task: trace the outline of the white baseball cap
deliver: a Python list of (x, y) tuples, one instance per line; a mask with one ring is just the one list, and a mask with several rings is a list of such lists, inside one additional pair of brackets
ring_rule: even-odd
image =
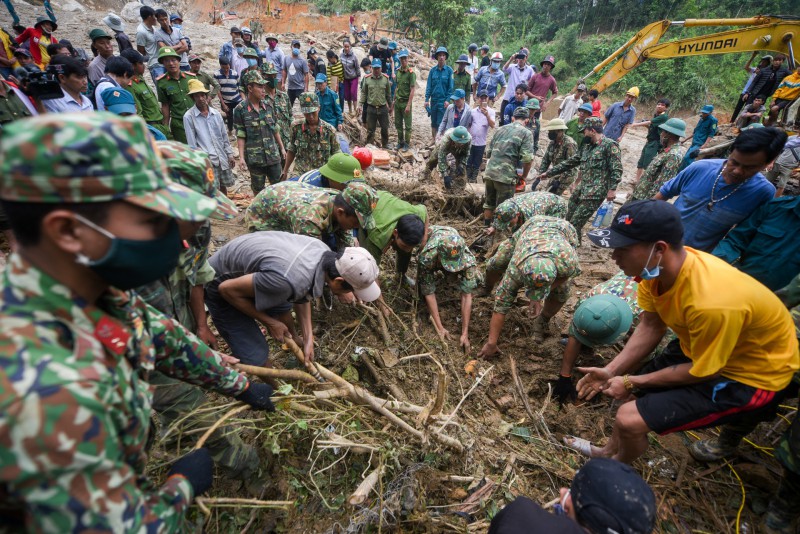
[(379, 275), (379, 269), (375, 260), (366, 249), (358, 247), (347, 247), (340, 258), (336, 260), (335, 265), (343, 279), (352, 286), (354, 295), (365, 302), (372, 302), (380, 297), (381, 291), (376, 281)]

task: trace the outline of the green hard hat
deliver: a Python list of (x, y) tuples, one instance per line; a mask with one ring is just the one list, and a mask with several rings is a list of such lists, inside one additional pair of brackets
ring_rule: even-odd
[(187, 145), (176, 141), (158, 141), (156, 144), (164, 161), (172, 179), (176, 182), (217, 201), (217, 210), (211, 214), (211, 218), (221, 220), (230, 220), (238, 214), (238, 210), (234, 202), (218, 189), (215, 179), (215, 175), (208, 154), (200, 150), (193, 149)]
[(526, 108), (534, 110), (540, 110), (540, 103), (538, 99), (535, 98), (531, 98), (527, 100), (526, 104)]
[(242, 55), (244, 57), (258, 58), (259, 57), (258, 53), (255, 49), (251, 47), (247, 47)]
[(313, 113), (320, 110), (319, 100), (317, 94), (314, 92), (305, 92), (301, 93), (299, 97), (301, 110), (302, 113)]
[(452, 129), (449, 135), (450, 139), (460, 144), (468, 144), (471, 140), (471, 136), (467, 128), (462, 126), (457, 127)]
[(319, 169), (320, 174), (329, 180), (339, 183), (347, 183), (353, 180), (363, 180), (363, 176), (360, 161), (351, 155), (339, 152), (329, 157), (327, 163)]
[(204, 221), (218, 207), (215, 201), (171, 180), (162, 158), (156, 150), (145, 122), (138, 116), (122, 117), (108, 112), (47, 114), (8, 124), (0, 132), (0, 199), (19, 202), (68, 204), (73, 203), (96, 203), (120, 200), (181, 220)]
[(632, 324), (633, 318), (633, 313), (629, 305), (622, 299), (614, 295), (600, 294), (591, 297), (583, 301), (575, 311), (569, 331), (570, 335), (576, 337), (581, 344), (591, 347), (603, 345), (610, 345), (616, 342), (620, 336), (628, 332)]
[(664, 123), (660, 125), (659, 124), (659, 128), (669, 133), (671, 133), (680, 137), (686, 137), (686, 124), (683, 120), (676, 118), (670, 118)]
[(163, 59), (169, 57), (174, 57), (181, 60), (181, 57), (173, 48), (169, 47), (161, 47), (158, 52), (157, 60), (160, 62)]
[(369, 230), (374, 228), (372, 213), (377, 205), (378, 199), (377, 191), (363, 181), (356, 181), (348, 184), (341, 194), (343, 198), (354, 210), (362, 228)]

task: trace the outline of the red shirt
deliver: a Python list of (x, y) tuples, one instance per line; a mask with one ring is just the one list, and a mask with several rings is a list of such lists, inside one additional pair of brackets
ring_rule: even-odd
[(29, 43), (29, 50), (34, 61), (39, 68), (44, 70), (50, 62), (50, 57), (47, 53), (47, 46), (52, 43), (58, 43), (57, 39), (51, 34), (45, 36), (40, 28), (27, 27), (25, 31), (16, 38), (17, 43), (22, 44), (27, 40)]
[(591, 103), (593, 110), (592, 116), (600, 118), (601, 117), (600, 113), (601, 109), (601, 102), (598, 100), (600, 99), (596, 99)]
[[(545, 76), (540, 73), (537, 73), (532, 76), (528, 82), (528, 91), (541, 100), (547, 98), (549, 91), (554, 95), (558, 93), (556, 81), (552, 75)], [(539, 103), (544, 103), (543, 101)]]

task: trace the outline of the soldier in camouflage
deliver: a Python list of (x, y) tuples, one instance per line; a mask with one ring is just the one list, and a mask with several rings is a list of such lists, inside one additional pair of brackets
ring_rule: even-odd
[(187, 142), (183, 121), (183, 115), (195, 104), (189, 94), (188, 82), (196, 76), (189, 72), (185, 72), (180, 69), (180, 62), (181, 56), (169, 47), (163, 47), (159, 50), (158, 61), (166, 68), (166, 73), (156, 79), (155, 83), (163, 117), (163, 124), (168, 127), (172, 138), (183, 143)]
[(142, 118), (99, 113), (45, 115), (9, 125), (0, 134), (0, 195), (19, 245), (4, 273), (0, 315), (0, 347), (3, 365), (0, 405), (0, 491), (3, 495), (3, 526), (13, 531), (61, 532), (76, 531), (182, 531), (189, 528), (184, 517), (192, 498), (210, 488), (214, 465), (207, 448), (200, 448), (174, 462), (162, 486), (145, 475), (152, 400), (148, 376), (154, 371), (233, 397), (262, 410), (272, 410), (270, 386), (253, 382), (223, 364), (228, 358), (212, 350), (185, 328), (145, 304), (131, 289), (166, 275), (178, 262), (181, 236), (177, 220), (201, 224), (217, 207), (216, 201), (169, 180)]
[[(569, 329), (569, 336), (562, 360), (560, 374), (554, 386), (554, 394), (561, 404), (577, 397), (577, 393), (571, 378), (575, 362), (582, 348), (612, 345), (624, 337), (637, 323), (642, 310), (638, 307), (637, 296), (638, 284), (633, 277), (626, 276), (621, 270), (610, 279), (595, 286), (581, 299), (574, 313)], [(591, 299), (598, 296), (603, 296), (598, 299)]]
[(577, 252), (578, 236), (573, 226), (563, 219), (539, 216), (529, 220), (509, 239), (501, 243), (496, 253), (486, 265), (486, 288), (491, 290), (499, 279), (500, 283), (494, 294), (495, 302), (488, 339), (478, 357), (490, 357), (498, 352), (497, 344), (507, 314), (511, 309), (520, 289), (526, 288), (526, 295), (530, 300), (530, 309), (534, 316), (532, 343), (540, 343), (548, 330), (550, 319), (558, 312), (569, 297), (569, 281), (581, 273)]
[[(564, 161), (568, 160), (578, 152), (578, 144), (570, 137), (565, 134), (567, 127), (564, 121), (559, 118), (551, 120), (545, 128), (549, 139), (549, 143), (541, 162), (539, 169), (540, 174), (546, 172), (548, 168), (553, 167)], [(548, 185), (547, 191), (557, 195), (561, 195), (565, 189), (573, 183), (577, 174), (577, 169), (573, 169), (566, 172), (558, 179), (551, 179)], [(532, 190), (535, 190), (538, 185), (538, 181), (534, 181), (532, 185)]]
[(518, 178), (516, 170), (518, 161), (523, 163), (523, 179), (526, 178), (532, 164), (533, 156), (532, 148), (533, 136), (526, 126), (528, 118), (528, 112), (526, 108), (520, 107), (515, 110), (512, 119), (512, 123), (500, 127), (494, 135), (489, 145), (487, 153), (488, 160), (483, 178), (486, 190), (484, 204), (484, 224), (487, 228), (491, 226), (493, 216), (496, 206), (513, 197)]
[[(264, 101), (268, 106), (272, 107), (274, 117), (279, 127), (279, 131), (284, 147), (289, 146), (292, 120), (292, 113), (288, 93), (277, 89), (278, 83), (277, 77), (278, 73), (273, 63), (265, 60), (259, 68), (262, 76), (266, 81)], [(285, 162), (283, 157), (281, 164), (283, 168)]]
[(684, 120), (672, 118), (658, 126), (660, 133), (660, 148), (655, 156), (648, 165), (638, 181), (634, 186), (629, 202), (637, 200), (643, 200), (653, 198), (664, 183), (677, 175), (684, 157), (684, 152), (680, 144), (680, 138), (686, 136)]
[[(165, 315), (174, 319), (215, 350), (219, 344), (208, 326), (204, 304), (204, 285), (212, 281), (216, 274), (207, 261), (211, 236), (211, 224), (207, 220), (200, 229), (186, 241), (188, 247), (181, 252), (177, 267), (168, 276), (136, 289), (137, 293), (149, 304)], [(171, 436), (197, 429), (206, 429), (214, 424), (216, 417), (212, 412), (195, 412), (208, 400), (200, 388), (169, 377), (155, 370), (148, 379), (153, 388), (153, 408), (160, 417), (164, 436)], [(230, 220), (238, 213), (234, 203), (216, 189), (213, 169), (207, 154), (174, 141), (163, 141), (156, 143), (172, 180), (218, 201), (218, 209), (209, 217), (220, 220)], [(220, 428), (205, 442), (214, 460), (228, 477), (252, 480), (260, 462), (255, 448), (245, 444), (232, 428)], [(183, 439), (181, 445), (190, 445), (193, 439)], [(194, 433), (192, 437), (197, 438), (200, 434)], [(169, 443), (177, 440), (173, 437)]]
[(363, 182), (351, 182), (342, 192), (309, 185), (301, 182), (290, 181), (280, 183), (266, 188), (257, 195), (247, 210), (245, 220), (249, 231), (283, 231), (317, 238), (329, 245), (332, 250), (342, 250), (346, 247), (356, 246), (352, 230), (363, 227), (372, 228), (372, 211), (377, 203), (377, 191)]
[[(775, 449), (775, 456), (784, 469), (776, 494), (769, 502), (767, 513), (764, 520), (764, 531), (768, 534), (791, 534), (796, 531), (794, 527), (800, 515), (800, 418), (796, 414), (789, 428), (785, 431)], [(789, 309), (794, 322), (798, 339), (800, 339), (800, 275), (798, 275), (784, 288), (776, 292)], [(800, 373), (795, 373), (793, 380), (796, 389), (800, 384)]]
[(264, 99), (266, 82), (257, 69), (245, 74), (242, 78), (243, 82), (248, 88), (248, 96), (233, 110), (233, 121), (236, 132), (240, 156), (243, 155), (251, 176), (251, 189), (255, 195), (263, 189), (267, 179), (271, 185), (281, 180), (281, 159), (285, 151), (273, 107), (269, 106)]
[(424, 298), (435, 327), (442, 341), (451, 339), (451, 334), (443, 326), (439, 312), (436, 296), (436, 272), (443, 272), (446, 277), (456, 276), (461, 296), (461, 315), (462, 329), (459, 344), (468, 353), (471, 346), (468, 333), (472, 307), (472, 295), (479, 283), (480, 277), (476, 259), (464, 240), (454, 228), (434, 225), (429, 228), (429, 237), (417, 258), (419, 289)]
[(335, 128), (329, 124), (319, 119), (319, 101), (315, 92), (304, 92), (299, 97), (301, 108), (305, 119), (296, 121), (291, 126), (289, 146), (287, 146), (286, 159), (283, 169), (282, 180), (286, 180), (289, 175), (289, 170), (294, 162), (295, 163), (292, 176), (299, 176), (306, 172), (317, 169), (326, 164), (330, 156), (341, 151)]
[(596, 117), (590, 117), (584, 121), (583, 128), (585, 139), (582, 148), (569, 159), (556, 165), (546, 172), (539, 175), (537, 179), (553, 178), (579, 166), (581, 176), (579, 184), (570, 198), (567, 218), (577, 231), (580, 244), (581, 230), (605, 199), (612, 200), (616, 197), (616, 189), (621, 179), (622, 173), (621, 151), (617, 142), (603, 135), (602, 121)]
[(565, 219), (567, 211), (567, 201), (561, 197), (551, 193), (539, 192), (532, 192), (524, 194), (517, 195), (499, 205), (495, 211), (493, 225), (485, 231), (489, 235), (499, 232), (515, 232), (527, 221), (536, 216), (547, 216)]
[[(424, 173), (426, 179), (430, 177), (430, 173), (434, 168), (438, 168), (439, 172), (442, 176), (445, 188), (449, 190), (452, 186), (452, 175), (459, 176), (464, 172), (471, 148), (471, 136), (467, 129), (463, 126), (459, 126), (445, 131), (441, 138), (437, 143), (426, 165)], [(448, 155), (451, 155), (455, 161), (455, 169), (451, 171), (448, 161)]]

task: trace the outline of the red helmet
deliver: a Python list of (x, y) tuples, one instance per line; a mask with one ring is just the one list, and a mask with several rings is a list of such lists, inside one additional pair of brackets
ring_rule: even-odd
[(362, 170), (366, 170), (371, 164), (372, 166), (373, 159), (371, 151), (365, 147), (357, 147), (353, 150), (352, 155), (359, 161)]

